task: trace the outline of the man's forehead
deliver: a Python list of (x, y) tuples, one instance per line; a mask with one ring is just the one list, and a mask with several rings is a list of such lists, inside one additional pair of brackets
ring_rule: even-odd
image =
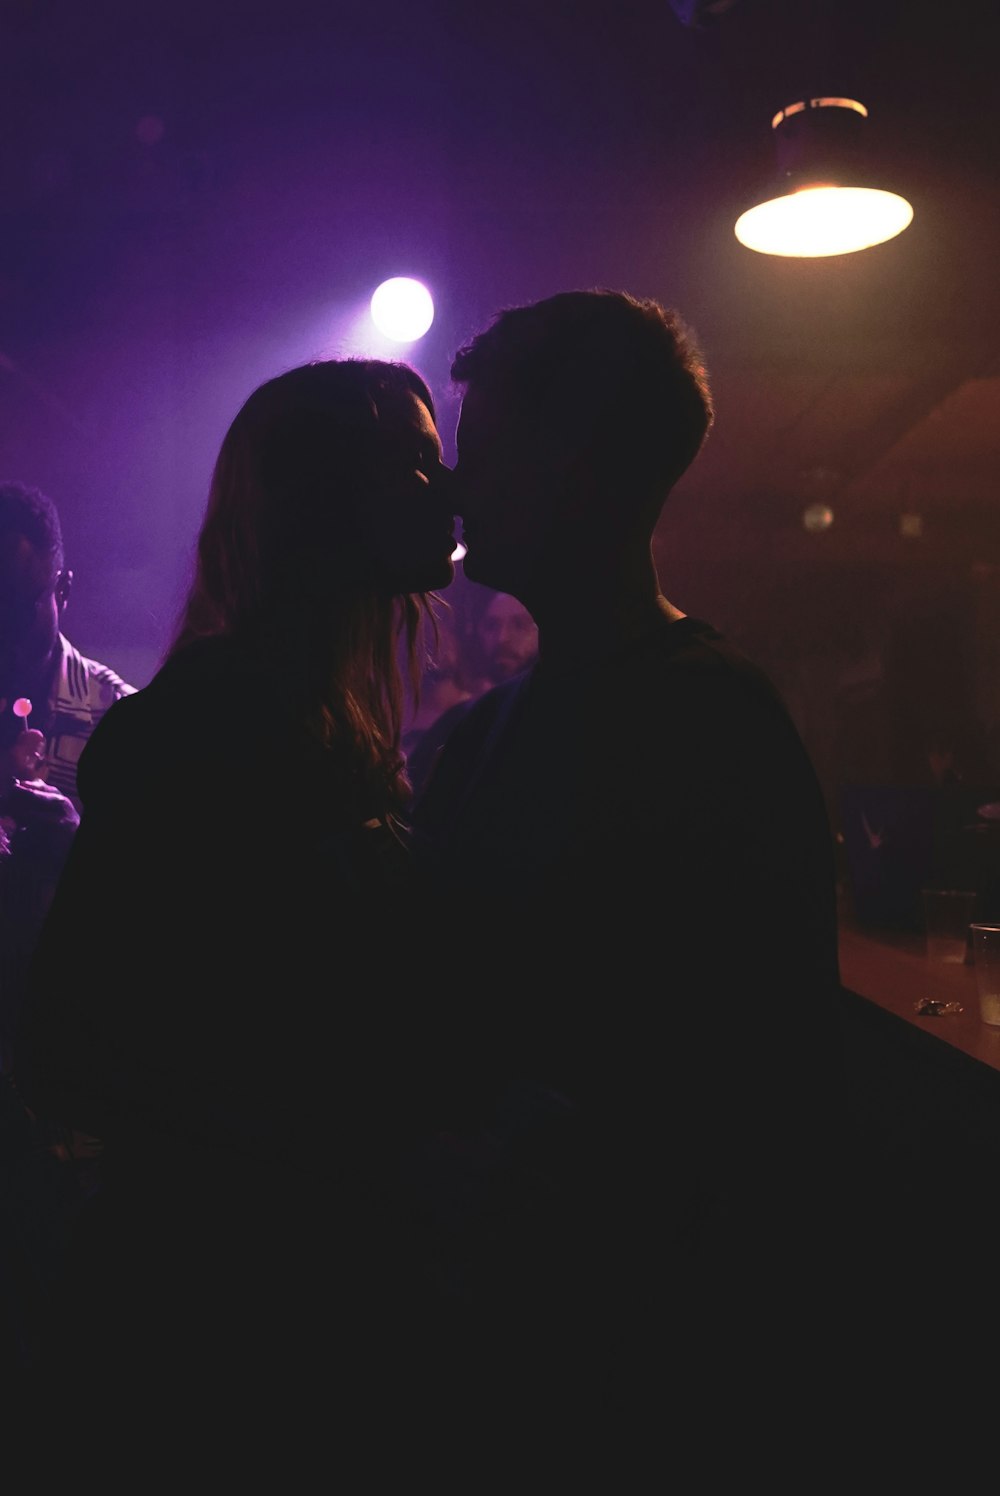
[(460, 415), (460, 425), (464, 436), (471, 436), (477, 440), (488, 440), (510, 426), (512, 417), (508, 402), (501, 391), (475, 383), (468, 386), (463, 397)]
[(460, 448), (467, 453), (478, 448), (488, 449), (492, 459), (498, 447), (525, 457), (543, 460), (549, 451), (552, 433), (547, 413), (525, 397), (524, 393), (508, 386), (502, 381), (472, 381), (466, 388), (460, 412), (458, 435)]

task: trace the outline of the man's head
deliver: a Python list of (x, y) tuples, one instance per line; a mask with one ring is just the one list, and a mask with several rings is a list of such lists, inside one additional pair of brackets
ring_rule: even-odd
[(468, 552), (464, 570), (473, 579), (525, 599), (540, 566), (555, 566), (568, 543), (618, 546), (625, 538), (647, 545), (665, 497), (698, 453), (713, 419), (711, 397), (698, 346), (675, 311), (610, 289), (562, 293), (531, 305), (505, 311), (453, 359), (452, 378), (466, 389), (458, 431), (458, 500)]
[(73, 574), (64, 568), (61, 527), (55, 503), (40, 491), (16, 482), (0, 482), (0, 696), (22, 694), (38, 687), (40, 677), (50, 661), (57, 642), (61, 618), (69, 598)]

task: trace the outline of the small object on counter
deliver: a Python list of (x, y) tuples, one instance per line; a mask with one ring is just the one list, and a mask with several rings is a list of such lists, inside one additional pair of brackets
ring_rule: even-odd
[(964, 1011), (962, 1004), (955, 1001), (946, 1001), (929, 998), (924, 998), (917, 1002), (914, 1007), (915, 1012), (920, 1016), (942, 1016), (948, 1014), (955, 1014)]

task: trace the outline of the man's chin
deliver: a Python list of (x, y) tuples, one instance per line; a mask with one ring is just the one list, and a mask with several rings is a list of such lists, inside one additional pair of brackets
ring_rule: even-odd
[(496, 569), (490, 566), (488, 562), (484, 563), (481, 558), (467, 551), (462, 563), (465, 576), (470, 580), (498, 591), (506, 590), (502, 581), (496, 579)]
[(428, 570), (427, 579), (421, 591), (439, 591), (451, 585), (455, 581), (456, 570), (454, 562), (449, 559), (438, 567), (435, 571)]

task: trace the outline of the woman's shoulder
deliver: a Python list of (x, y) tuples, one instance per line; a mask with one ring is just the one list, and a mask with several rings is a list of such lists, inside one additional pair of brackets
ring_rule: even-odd
[(262, 751), (261, 723), (266, 720), (266, 703), (259, 679), (246, 657), (226, 640), (206, 640), (190, 645), (167, 659), (146, 686), (112, 704), (83, 749), (78, 768), (79, 793), (85, 802), (110, 789), (127, 790), (130, 785), (164, 784), (193, 773), (206, 779), (221, 772), (234, 772), (239, 764)]

